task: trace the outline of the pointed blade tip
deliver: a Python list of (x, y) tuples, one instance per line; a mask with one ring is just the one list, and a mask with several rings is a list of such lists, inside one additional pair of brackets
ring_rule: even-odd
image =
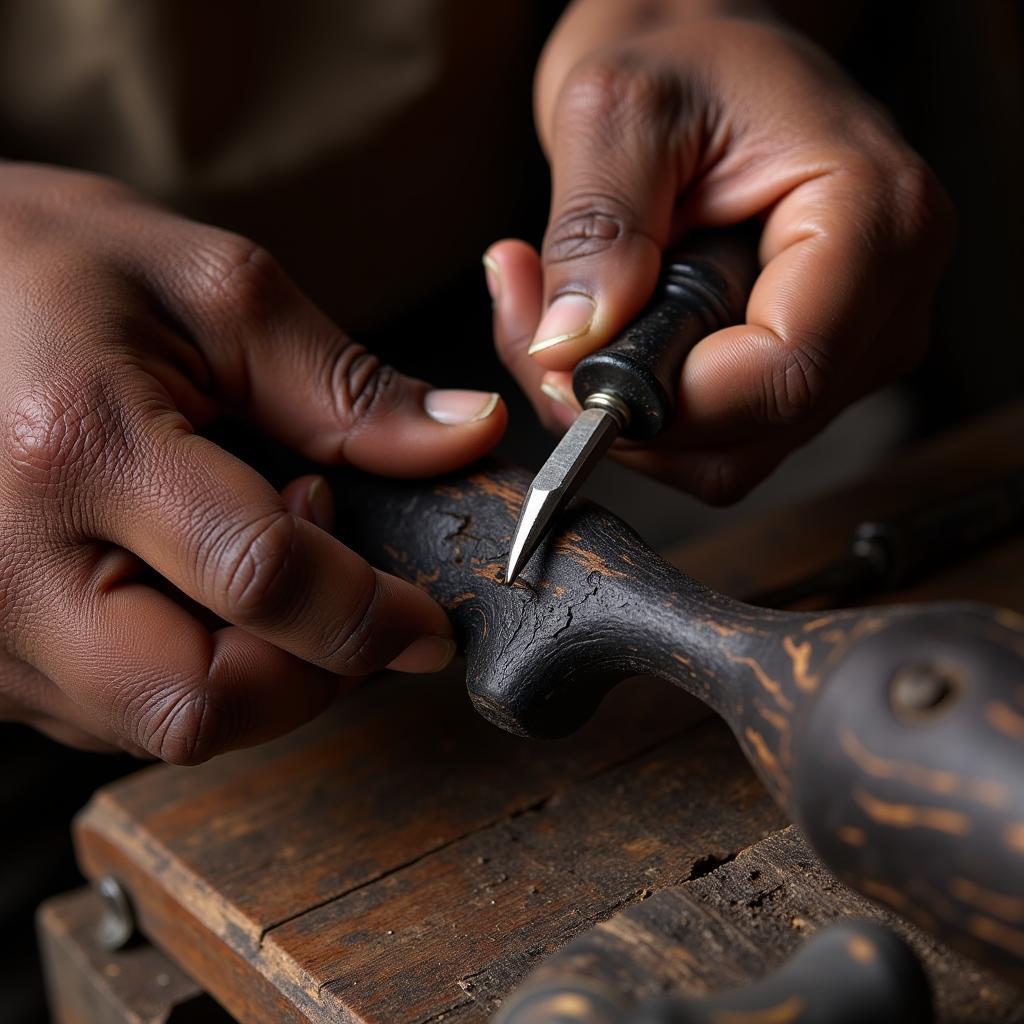
[(503, 585), (511, 586), (517, 578), (522, 567), (522, 551), (515, 550), (516, 546), (515, 544), (505, 567), (504, 577), (502, 581)]

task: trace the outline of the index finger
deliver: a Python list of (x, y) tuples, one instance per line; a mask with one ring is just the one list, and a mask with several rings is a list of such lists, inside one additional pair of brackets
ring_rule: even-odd
[(255, 470), (205, 438), (157, 421), (141, 432), (124, 476), (128, 482), (120, 493), (103, 497), (98, 519), (104, 538), (133, 552), (183, 592), (224, 619), (315, 665), (342, 675), (361, 675), (389, 665), (407, 671), (435, 671), (454, 655), (451, 626), (441, 607), (413, 585), (378, 571), (329, 534), (288, 511), (281, 496)]

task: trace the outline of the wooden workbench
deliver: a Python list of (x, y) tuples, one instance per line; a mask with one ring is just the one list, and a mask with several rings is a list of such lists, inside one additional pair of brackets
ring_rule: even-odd
[[(756, 780), (725, 727), (694, 701), (655, 680), (630, 681), (613, 693), (594, 722), (567, 741), (540, 743), (505, 736), (471, 712), (456, 669), (439, 679), (381, 676), (291, 737), (191, 769), (152, 766), (100, 791), (75, 823), (79, 860), (87, 876), (115, 875), (130, 894), (140, 929), (157, 946), (106, 954), (90, 940), (95, 905), (85, 893), (52, 902), (41, 913), (41, 927), (61, 1024), (102, 1020), (194, 1020), (211, 1008), (197, 993), (208, 992), (238, 1021), (464, 1022), (484, 1020), (539, 961), (584, 931), (601, 925), (624, 965), (621, 983), (642, 991), (703, 991), (753, 978), (785, 957), (817, 925), (842, 914), (876, 912), (828, 876)], [(676, 565), (737, 597), (807, 571), (842, 550), (856, 522), (916, 506), (1024, 464), (1024, 405), (927, 445), (864, 484), (838, 495), (770, 514), (674, 552)], [(924, 956), (944, 1021), (1024, 1021), (1024, 1004), (1014, 992), (898, 923)], [(976, 598), (1024, 611), (1024, 537), (1017, 535), (891, 599)], [(139, 978), (166, 977), (162, 1002)]]

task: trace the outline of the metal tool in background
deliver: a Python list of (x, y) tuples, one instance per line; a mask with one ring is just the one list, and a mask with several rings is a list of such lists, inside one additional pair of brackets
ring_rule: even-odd
[(847, 552), (836, 561), (792, 583), (767, 590), (745, 599), (753, 605), (784, 608), (815, 597), (823, 606), (839, 607), (871, 592), (894, 589), (964, 557), (983, 546), (1024, 527), (1024, 469), (1009, 475), (986, 482), (967, 492), (912, 512), (883, 520), (862, 522), (854, 531)]
[[(588, 962), (572, 952), (586, 942), (585, 935), (536, 971), (534, 976), (507, 999), (494, 1024), (755, 1024), (925, 1024), (933, 1020), (932, 1000), (925, 972), (910, 947), (891, 930), (871, 921), (851, 919), (833, 925), (815, 934), (778, 970), (746, 987), (701, 998), (662, 998), (632, 1005), (610, 986), (592, 973), (581, 974), (578, 964)], [(574, 971), (561, 966), (563, 960), (577, 967)]]
[(650, 440), (667, 428), (672, 420), (681, 367), (687, 354), (704, 337), (741, 320), (756, 271), (755, 248), (747, 227), (727, 232), (709, 232), (695, 237), (667, 257), (652, 301), (612, 344), (583, 359), (574, 370), (572, 387), (583, 409), (532, 482), (525, 499), (513, 539), (504, 579), (510, 585), (527, 563), (554, 520), (616, 438)]

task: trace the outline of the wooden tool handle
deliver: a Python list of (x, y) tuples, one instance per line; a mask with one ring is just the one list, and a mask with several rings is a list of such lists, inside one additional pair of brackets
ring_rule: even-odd
[(850, 920), (832, 926), (814, 935), (777, 971), (745, 988), (696, 999), (660, 999), (632, 1007), (600, 977), (600, 950), (590, 950), (586, 934), (544, 963), (504, 1004), (495, 1024), (751, 1024), (777, 1022), (789, 1024), (925, 1024), (933, 1019), (931, 997), (924, 971), (908, 946), (890, 930), (868, 921)]
[(630, 415), (621, 436), (638, 440), (653, 438), (671, 423), (682, 363), (692, 348), (709, 334), (740, 321), (757, 269), (755, 240), (748, 225), (728, 231), (719, 230), (699, 233), (689, 238), (666, 256), (653, 299), (611, 344), (584, 358), (573, 371), (573, 391), (583, 407), (594, 393), (610, 393), (627, 405)]
[(446, 479), (414, 483), (340, 474), (335, 487), (344, 538), (377, 564), (425, 588), (448, 610), (466, 655), (468, 692), (479, 713), (510, 732), (533, 736), (559, 736), (582, 725), (611, 686), (631, 675), (652, 674), (673, 681), (722, 714), (771, 792), (804, 827), (826, 864), (845, 881), (1020, 981), (1024, 973), (1024, 619), (981, 605), (926, 605), (804, 614), (755, 608), (717, 594), (665, 564), (619, 519), (589, 503), (571, 505), (521, 578), (511, 587), (498, 583), (529, 474), (490, 461)]

